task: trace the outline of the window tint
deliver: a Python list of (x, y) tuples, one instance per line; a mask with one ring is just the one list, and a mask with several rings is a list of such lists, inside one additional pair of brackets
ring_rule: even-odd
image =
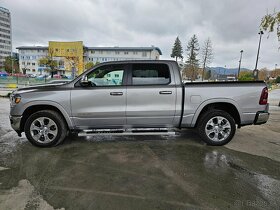
[(122, 65), (111, 65), (109, 66), (102, 66), (99, 68), (94, 70), (87, 75), (88, 80), (93, 83), (93, 86), (118, 86), (122, 85), (124, 73), (124, 66)]
[(134, 64), (132, 68), (132, 84), (135, 85), (155, 85), (168, 84), (170, 81), (170, 75), (168, 66), (165, 64)]

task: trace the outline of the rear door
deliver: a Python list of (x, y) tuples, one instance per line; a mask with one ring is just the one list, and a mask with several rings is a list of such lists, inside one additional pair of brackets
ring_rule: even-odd
[(168, 127), (172, 126), (173, 119), (175, 114), (176, 92), (176, 86), (171, 82), (174, 80), (172, 72), (166, 63), (135, 63), (131, 64), (128, 76), (127, 97), (127, 108), (126, 112), (127, 120), (127, 124), (134, 127)]

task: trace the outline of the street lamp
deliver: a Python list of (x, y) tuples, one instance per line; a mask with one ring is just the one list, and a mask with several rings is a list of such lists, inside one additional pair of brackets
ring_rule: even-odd
[(275, 64), (275, 69), (273, 77), (276, 77), (276, 73), (277, 65), (279, 64)]
[(263, 31), (260, 31), (258, 34), (260, 35), (258, 48), (256, 62), (255, 68), (253, 72), (253, 73), (255, 80), (258, 80), (258, 72), (257, 67), (259, 56), (259, 54), (261, 42), (262, 35), (264, 34)]
[(240, 51), (240, 56), (239, 65), (237, 79), (238, 79), (240, 74), (241, 62), (242, 58), (243, 50)]

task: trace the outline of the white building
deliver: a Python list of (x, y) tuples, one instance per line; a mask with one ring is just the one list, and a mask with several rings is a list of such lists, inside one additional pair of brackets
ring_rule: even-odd
[[(98, 62), (100, 63), (110, 61), (133, 60), (158, 60), (162, 54), (161, 50), (157, 47), (152, 46), (150, 47), (84, 47), (84, 65), (89, 62), (93, 62), (94, 63)], [(38, 75), (47, 73), (45, 71), (46, 67), (39, 65), (39, 60), (44, 57), (48, 56), (48, 47), (44, 46), (23, 46), (21, 47), (17, 47), (19, 54), (19, 61), (20, 71), (27, 74), (34, 74)], [(65, 72), (64, 65), (59, 65), (60, 72)]]
[(39, 60), (42, 58), (46, 57), (48, 54), (48, 47), (36, 46), (27, 46), (23, 47), (19, 47), (17, 48), (19, 51), (19, 63), (20, 71), (27, 74), (40, 74), (45, 73), (42, 71), (46, 68), (39, 65)]
[(160, 49), (156, 47), (152, 46), (153, 47), (87, 47), (85, 51), (86, 58), (87, 63), (91, 61), (95, 63), (96, 62), (117, 61), (124, 60), (158, 60), (162, 54)]
[(0, 8), (0, 70), (4, 65), (5, 57), (10, 56), (11, 56), (12, 48), (12, 41), (11, 22), (11, 16), (9, 10), (5, 8), (1, 7)]

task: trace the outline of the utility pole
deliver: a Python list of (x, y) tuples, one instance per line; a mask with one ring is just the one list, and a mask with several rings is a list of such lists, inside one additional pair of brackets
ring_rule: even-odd
[(259, 55), (260, 48), (262, 35), (264, 34), (263, 31), (260, 31), (258, 34), (260, 35), (258, 48), (256, 61), (255, 68), (253, 72), (254, 78), (256, 80), (258, 80), (258, 71), (257, 67), (258, 63)]
[(237, 80), (239, 78), (241, 66), (241, 63), (243, 51), (242, 49), (240, 52), (240, 57), (239, 64), (238, 73)]

